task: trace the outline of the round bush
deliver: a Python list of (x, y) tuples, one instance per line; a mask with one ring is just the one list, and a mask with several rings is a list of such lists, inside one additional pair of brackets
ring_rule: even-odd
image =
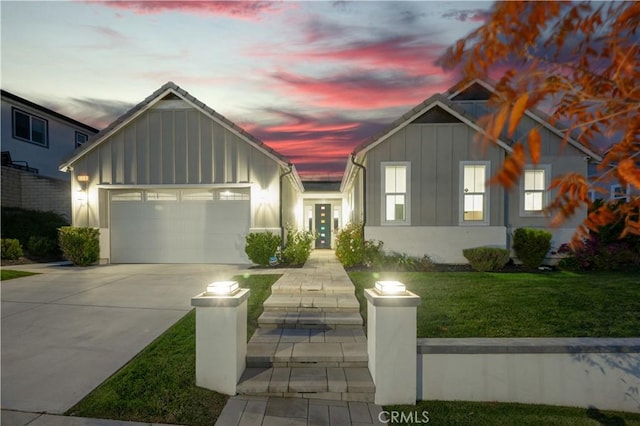
[(268, 266), (271, 257), (275, 255), (277, 250), (281, 243), (281, 236), (269, 232), (264, 232), (260, 233), (250, 233), (245, 238), (246, 243), (245, 248), (245, 252), (251, 261), (256, 264), (263, 266)]
[(98, 262), (100, 253), (99, 246), (99, 231), (97, 228), (65, 226), (59, 229), (59, 243), (63, 253), (64, 257), (76, 265), (81, 266), (86, 266)]

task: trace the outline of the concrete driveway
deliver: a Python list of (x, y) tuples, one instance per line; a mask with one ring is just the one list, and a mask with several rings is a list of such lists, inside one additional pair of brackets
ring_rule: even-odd
[(28, 270), (42, 274), (1, 282), (1, 409), (35, 412), (63, 413), (121, 367), (147, 345), (189, 311), (191, 297), (203, 291), (208, 283), (214, 280), (227, 279), (245, 270), (246, 266), (224, 265), (113, 265), (82, 268), (67, 266), (24, 265), (5, 269)]

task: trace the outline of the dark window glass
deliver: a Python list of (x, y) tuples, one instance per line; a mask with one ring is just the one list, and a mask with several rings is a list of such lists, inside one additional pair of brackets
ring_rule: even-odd
[(15, 111), (14, 114), (15, 136), (21, 138), (30, 140), (30, 117), (27, 115), (17, 111)]

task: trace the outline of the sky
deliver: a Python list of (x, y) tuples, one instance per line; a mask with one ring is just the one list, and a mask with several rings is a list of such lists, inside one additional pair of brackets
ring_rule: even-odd
[(434, 63), (450, 45), (484, 23), (492, 2), (422, 1), (314, 1), (292, 2), (237, 1), (221, 2), (178, 1), (0, 1), (1, 44), (1, 87), (8, 91), (100, 129), (137, 104), (169, 80), (287, 157), (296, 167), (303, 179), (340, 179), (350, 152), (358, 145), (382, 130), (405, 112), (436, 92), (444, 92), (459, 81), (459, 73), (444, 70)]

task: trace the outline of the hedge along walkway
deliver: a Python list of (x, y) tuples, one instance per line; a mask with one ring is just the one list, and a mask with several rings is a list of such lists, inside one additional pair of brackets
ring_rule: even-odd
[(238, 386), (239, 396), (230, 398), (216, 425), (307, 425), (315, 424), (338, 425), (360, 424), (365, 425), (381, 424), (378, 417), (382, 408), (372, 403), (374, 387), (367, 365), (368, 359), (362, 318), (359, 313), (359, 305), (354, 293), (355, 288), (331, 250), (314, 250), (302, 269), (288, 269), (272, 287), (272, 295), (264, 304), (265, 311), (259, 319), (259, 328), (250, 340), (247, 350), (247, 368)]

